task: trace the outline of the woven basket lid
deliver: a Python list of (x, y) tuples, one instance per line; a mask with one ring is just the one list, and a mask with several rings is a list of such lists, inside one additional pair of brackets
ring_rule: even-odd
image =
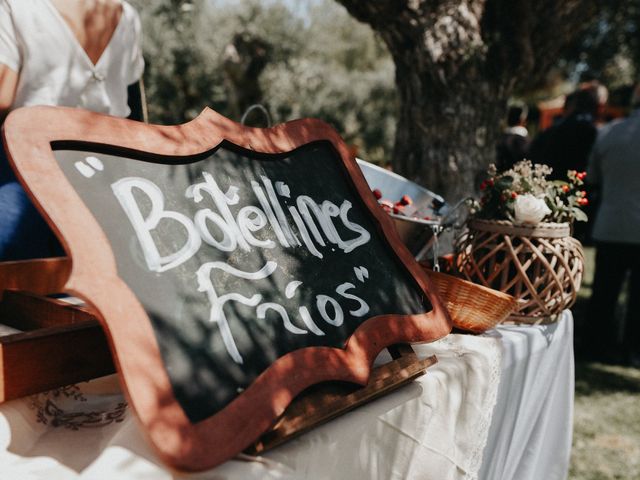
[(506, 220), (493, 220), (471, 219), (468, 224), (471, 229), (496, 233), (532, 237), (559, 238), (570, 236), (570, 227), (568, 223), (540, 223), (536, 225), (518, 225)]

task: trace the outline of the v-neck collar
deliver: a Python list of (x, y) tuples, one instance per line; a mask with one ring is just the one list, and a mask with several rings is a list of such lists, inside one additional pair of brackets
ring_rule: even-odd
[(109, 49), (124, 22), (125, 10), (125, 5), (123, 1), (122, 5), (122, 11), (120, 17), (116, 26), (112, 33), (110, 38), (107, 44), (101, 53), (97, 61), (94, 63), (89, 56), (87, 52), (83, 47), (71, 28), (71, 27), (51, 1), (52, 0), (43, 0), (50, 8), (60, 24), (67, 33), (74, 45), (76, 49), (80, 51), (82, 56), (88, 64), (92, 70), (98, 67), (100, 63)]

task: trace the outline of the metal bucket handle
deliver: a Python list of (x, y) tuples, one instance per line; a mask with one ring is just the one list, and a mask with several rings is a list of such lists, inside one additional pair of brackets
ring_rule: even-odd
[(242, 116), (240, 122), (243, 126), (244, 125), (250, 113), (255, 110), (259, 110), (262, 114), (263, 113), (267, 121), (267, 126), (269, 129), (272, 125), (272, 122), (270, 114), (266, 107), (261, 104), (253, 104), (248, 107)]

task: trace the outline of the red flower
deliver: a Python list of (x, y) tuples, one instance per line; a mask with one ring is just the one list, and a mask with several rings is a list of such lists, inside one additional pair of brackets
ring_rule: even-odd
[(590, 203), (589, 202), (587, 198), (579, 198), (577, 201), (578, 205), (582, 206), (586, 206)]
[(373, 193), (376, 199), (378, 199), (378, 200), (382, 198), (382, 194), (380, 190), (379, 189), (375, 189), (374, 188)]
[(489, 187), (493, 187), (494, 185), (494, 179), (492, 178), (491, 178), (484, 180), (480, 185), (480, 190), (484, 190)]
[(562, 185), (561, 190), (565, 193), (569, 192), (570, 188), (568, 185)]
[(519, 195), (515, 192), (512, 192), (511, 194), (511, 198), (514, 199)]
[(583, 171), (576, 174), (576, 178), (577, 178), (582, 181), (583, 180), (584, 180), (587, 175), (586, 172)]

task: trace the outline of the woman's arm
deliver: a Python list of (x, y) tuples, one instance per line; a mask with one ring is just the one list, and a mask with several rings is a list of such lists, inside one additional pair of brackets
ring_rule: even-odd
[(18, 82), (18, 73), (13, 70), (4, 64), (0, 64), (0, 124), (2, 124), (10, 109), (14, 101)]

